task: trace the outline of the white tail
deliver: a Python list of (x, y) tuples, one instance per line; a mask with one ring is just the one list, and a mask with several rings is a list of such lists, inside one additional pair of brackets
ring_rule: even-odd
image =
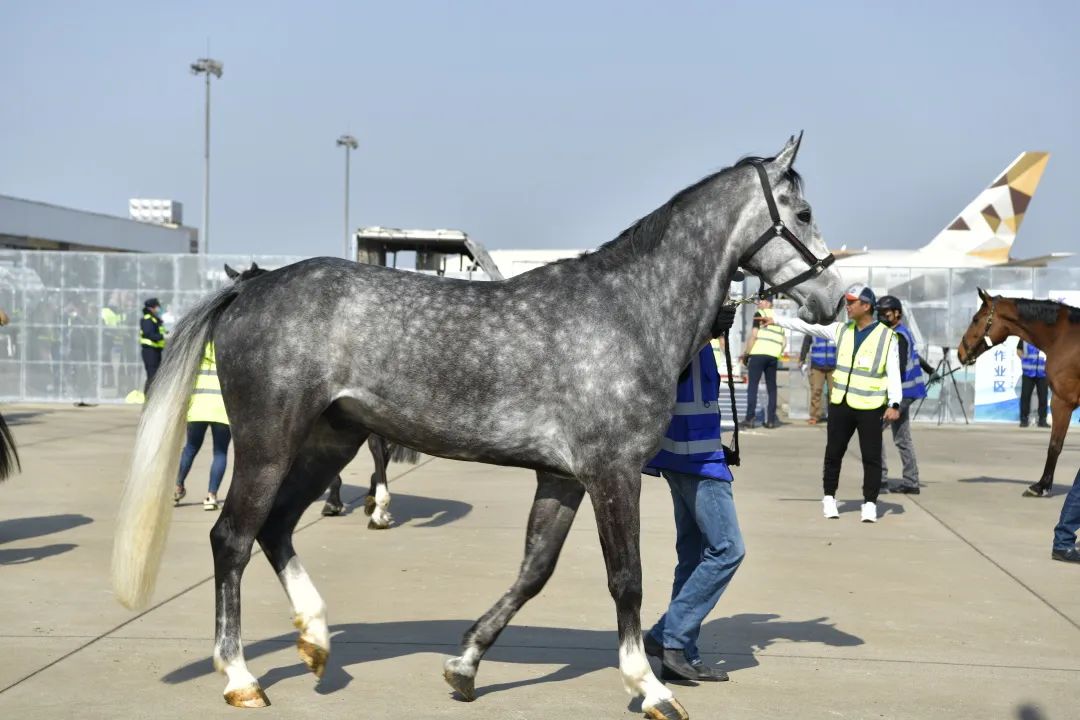
[(170, 339), (164, 362), (154, 380), (139, 422), (129, 474), (123, 489), (114, 540), (112, 567), (113, 589), (119, 601), (131, 610), (144, 607), (152, 596), (171, 518), (171, 490), (177, 476), (181, 446), (186, 434), (186, 415), (189, 399), (213, 319), (236, 294), (234, 288), (227, 288), (192, 309)]
[(971, 255), (998, 264), (1008, 262), (1010, 251), (1022, 221), (1048, 162), (1049, 152), (1023, 152), (945, 228), (927, 245), (926, 249), (943, 250)]

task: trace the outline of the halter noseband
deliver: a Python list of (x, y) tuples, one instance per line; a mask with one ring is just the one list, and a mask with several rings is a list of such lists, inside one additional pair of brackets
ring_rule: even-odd
[(755, 298), (747, 298), (744, 302), (755, 300), (769, 300), (807, 280), (817, 277), (836, 261), (832, 252), (824, 258), (818, 259), (784, 223), (780, 216), (763, 163), (753, 163), (759, 177), (773, 225), (760, 236), (740, 258), (739, 265), (743, 266), (770, 241), (778, 237), (789, 242), (809, 265), (807, 270), (784, 282), (766, 289), (763, 277), (761, 287)]
[[(997, 299), (996, 297), (991, 300), (990, 308), (985, 325), (983, 330), (982, 339), (986, 345), (986, 349), (992, 348), (995, 344), (992, 340), (989, 335), (995, 316)], [(965, 356), (974, 359), (973, 348), (967, 345), (966, 337), (961, 339), (961, 347), (965, 352)]]

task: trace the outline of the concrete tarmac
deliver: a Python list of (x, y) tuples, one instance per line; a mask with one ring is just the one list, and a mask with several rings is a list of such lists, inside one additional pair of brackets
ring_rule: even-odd
[[(372, 466), (366, 448), (343, 474), (354, 513), (323, 519), (314, 504), (300, 524), (295, 546), (328, 605), (333, 644), (328, 672), (318, 683), (297, 657), (289, 603), (262, 554), (254, 554), (243, 583), (243, 635), (248, 663), (274, 705), (246, 712), (223, 703), (224, 678), (212, 670), (213, 584), (208, 532), (217, 515), (201, 508), (210, 457), (208, 440), (188, 480), (189, 494), (175, 516), (153, 604), (144, 613), (127, 612), (111, 596), (108, 570), (116, 505), (137, 419), (135, 407), (5, 406), (22, 454), (23, 470), (0, 487), (0, 718), (394, 718), (640, 718), (640, 703), (625, 695), (617, 669), (615, 622), (590, 505), (584, 502), (552, 581), (517, 615), (480, 667), (476, 702), (457, 701), (441, 678), (442, 660), (455, 652), (461, 635), (512, 583), (518, 568), (534, 481), (528, 471), (424, 457), (418, 466), (391, 465), (394, 529), (371, 531), (359, 507)], [(731, 673), (730, 683), (674, 688), (693, 718), (915, 718), (1062, 720), (1080, 717), (1080, 567), (1049, 560), (1052, 529), (1080, 461), (1077, 440), (1066, 441), (1052, 499), (1021, 499), (1021, 490), (1041, 472), (1049, 432), (1011, 427), (915, 425), (914, 434), (924, 486), (921, 496), (882, 495), (878, 524), (859, 523), (861, 467), (850, 451), (840, 480), (841, 519), (822, 519), (820, 477), (825, 428), (794, 424), (743, 434), (744, 466), (736, 470), (735, 494), (748, 557), (702, 631), (701, 650)], [(645, 477), (642, 490), (643, 622), (647, 628), (666, 607), (674, 562), (672, 504), (664, 481)], [(890, 449), (895, 478), (900, 461)]]

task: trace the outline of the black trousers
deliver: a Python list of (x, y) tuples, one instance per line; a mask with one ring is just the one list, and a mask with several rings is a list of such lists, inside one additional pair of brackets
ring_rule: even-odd
[(1022, 379), (1020, 407), (1020, 421), (1024, 424), (1028, 423), (1030, 411), (1031, 398), (1033, 389), (1037, 390), (1038, 408), (1039, 423), (1045, 423), (1047, 418), (1047, 406), (1048, 386), (1046, 377), (1037, 378), (1024, 375)]
[(147, 379), (144, 388), (144, 396), (148, 391), (149, 387), (153, 379), (161, 364), (162, 356), (162, 349), (145, 346), (141, 346), (143, 363), (147, 374)]
[(757, 397), (760, 379), (764, 376), (767, 393), (767, 405), (765, 417), (766, 422), (776, 422), (777, 393), (776, 378), (778, 363), (778, 358), (761, 355), (750, 355), (748, 361), (748, 377), (746, 411), (746, 416), (751, 419), (756, 415)]
[(856, 410), (845, 404), (830, 404), (827, 431), (827, 441), (823, 472), (823, 487), (825, 495), (835, 496), (838, 486), (842, 460), (852, 436), (857, 430), (863, 467), (863, 496), (865, 502), (877, 502), (882, 476), (881, 460), (884, 406), (873, 410)]

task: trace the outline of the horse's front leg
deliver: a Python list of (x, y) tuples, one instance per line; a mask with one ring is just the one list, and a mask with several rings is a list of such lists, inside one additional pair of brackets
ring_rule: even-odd
[(1039, 481), (1024, 491), (1023, 496), (1028, 497), (1050, 497), (1057, 460), (1063, 447), (1073, 412), (1077, 406), (1064, 400), (1061, 396), (1054, 394), (1051, 405), (1052, 419), (1052, 428), (1045, 466), (1041, 477)]
[(640, 560), (640, 500), (641, 478), (639, 467), (605, 475), (588, 484), (607, 570), (609, 590), (615, 602), (619, 637), (619, 665), (625, 688), (631, 695), (644, 697), (642, 710), (653, 720), (687, 720), (689, 715), (669, 690), (654, 675), (644, 650), (640, 619), (640, 607), (642, 596), (642, 578)]
[(537, 472), (538, 486), (530, 514), (526, 533), (525, 554), (517, 579), (509, 590), (464, 635), (461, 656), (448, 659), (444, 666), (444, 678), (467, 702), (475, 699), (475, 678), (481, 659), (511, 619), (527, 601), (539, 593), (553, 573), (560, 553), (585, 491), (584, 486), (576, 480)]

